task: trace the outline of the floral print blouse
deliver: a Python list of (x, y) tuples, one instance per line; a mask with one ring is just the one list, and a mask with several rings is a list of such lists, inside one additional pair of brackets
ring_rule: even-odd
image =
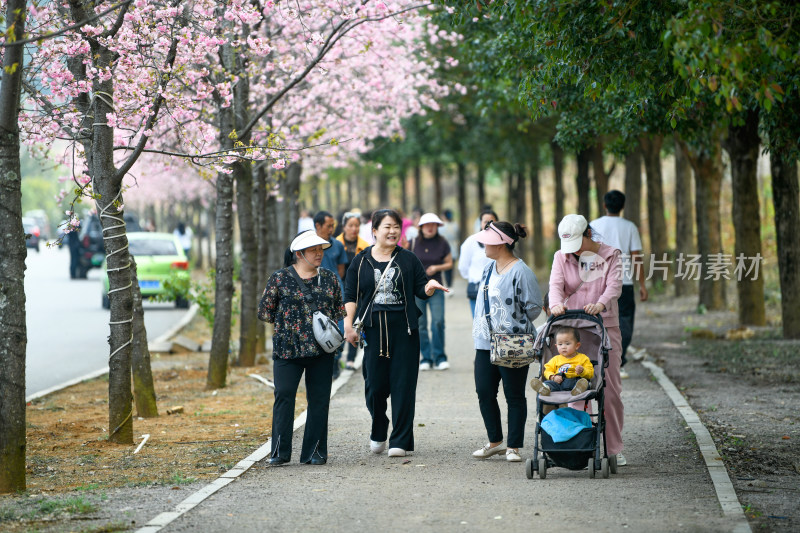
[[(319, 356), (326, 354), (316, 341), (313, 333), (312, 310), (304, 299), (303, 293), (294, 277), (289, 270), (291, 266), (274, 272), (268, 281), (260, 301), (258, 312), (258, 318), (263, 321), (274, 323), (273, 348), (273, 359), (293, 359)], [(325, 314), (335, 321), (342, 319), (346, 314), (338, 278), (333, 272), (320, 267), (318, 276), (303, 281), (309, 287), (317, 303), (318, 310)]]

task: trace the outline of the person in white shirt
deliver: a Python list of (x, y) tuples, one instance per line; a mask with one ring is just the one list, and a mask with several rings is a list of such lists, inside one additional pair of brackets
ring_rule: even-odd
[[(621, 365), (625, 366), (627, 349), (631, 342), (633, 332), (635, 312), (634, 280), (638, 280), (640, 301), (647, 301), (648, 294), (642, 269), (642, 246), (639, 231), (634, 223), (619, 216), (625, 204), (625, 195), (617, 190), (612, 190), (604, 195), (604, 204), (606, 208), (606, 215), (595, 220), (590, 223), (593, 231), (599, 234), (601, 242), (621, 250), (620, 260), (623, 266), (623, 279), (622, 292), (618, 300), (619, 310), (619, 318), (622, 343)], [(627, 373), (621, 369), (621, 377), (627, 377)]]
[(181, 247), (186, 255), (187, 261), (190, 259), (190, 253), (192, 245), (193, 233), (192, 229), (186, 226), (183, 222), (179, 222), (173, 233), (178, 239)]
[(301, 210), (298, 220), (298, 234), (306, 231), (315, 229), (314, 221), (307, 210)]
[[(460, 275), (468, 281), (467, 294), (470, 304), (471, 311), (474, 318), (477, 293), (478, 287), (481, 281), (485, 267), (491, 260), (486, 257), (484, 245), (480, 243), (475, 239), (475, 235), (471, 235), (462, 244), (460, 249), (458, 267)], [(481, 232), (489, 222), (498, 222), (497, 214), (490, 209), (483, 211), (480, 216)]]

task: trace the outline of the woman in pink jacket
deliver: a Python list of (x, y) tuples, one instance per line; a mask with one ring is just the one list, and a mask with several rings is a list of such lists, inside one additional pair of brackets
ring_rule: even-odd
[(558, 228), (562, 250), (555, 252), (549, 283), (549, 299), (552, 315), (562, 315), (568, 309), (582, 309), (590, 315), (600, 314), (612, 347), (609, 357), (609, 365), (606, 371), (605, 413), (606, 417), (605, 439), (609, 456), (617, 455), (617, 466), (625, 465), (626, 461), (621, 452), (623, 448), (622, 434), (624, 411), (621, 396), (620, 366), (622, 353), (617, 300), (620, 296), (622, 287), (620, 250), (592, 240), (592, 231), (583, 215), (571, 214), (564, 217)]

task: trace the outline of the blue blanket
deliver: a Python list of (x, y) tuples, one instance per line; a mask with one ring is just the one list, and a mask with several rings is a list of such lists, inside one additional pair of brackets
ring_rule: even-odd
[(577, 435), (583, 428), (592, 428), (591, 418), (589, 414), (572, 408), (567, 407), (554, 410), (544, 417), (541, 424), (541, 428), (549, 434), (555, 443), (563, 442), (567, 441)]

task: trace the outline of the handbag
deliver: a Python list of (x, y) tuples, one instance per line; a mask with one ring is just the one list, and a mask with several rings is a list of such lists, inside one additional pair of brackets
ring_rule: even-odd
[(344, 342), (344, 338), (336, 322), (319, 310), (313, 297), (311, 292), (292, 266), (288, 268), (297, 282), (302, 292), (306, 302), (312, 310), (312, 322), (313, 332), (315, 339), (322, 349), (327, 353), (332, 353), (339, 349)]
[(478, 282), (468, 282), (467, 289), (467, 298), (473, 300), (477, 299), (480, 283)]
[(521, 368), (527, 366), (536, 360), (534, 345), (536, 337), (536, 333), (493, 333), (489, 305), (488, 285), (494, 265), (489, 271), (484, 282), (484, 310), (489, 329), (490, 341), (490, 362), (495, 365), (510, 368)]
[[(392, 256), (379, 280), (373, 293), (369, 300), (361, 317), (356, 317), (353, 327), (357, 334), (359, 339), (358, 343), (358, 347), (363, 349), (367, 344), (365, 338), (364, 331), (365, 325), (364, 321), (369, 310), (371, 304), (377, 294), (379, 288), (384, 281), (387, 274), (394, 260), (395, 256)], [(359, 264), (356, 293), (357, 295), (356, 306), (356, 310), (358, 307), (358, 296), (360, 285), (360, 274), (364, 259)]]

